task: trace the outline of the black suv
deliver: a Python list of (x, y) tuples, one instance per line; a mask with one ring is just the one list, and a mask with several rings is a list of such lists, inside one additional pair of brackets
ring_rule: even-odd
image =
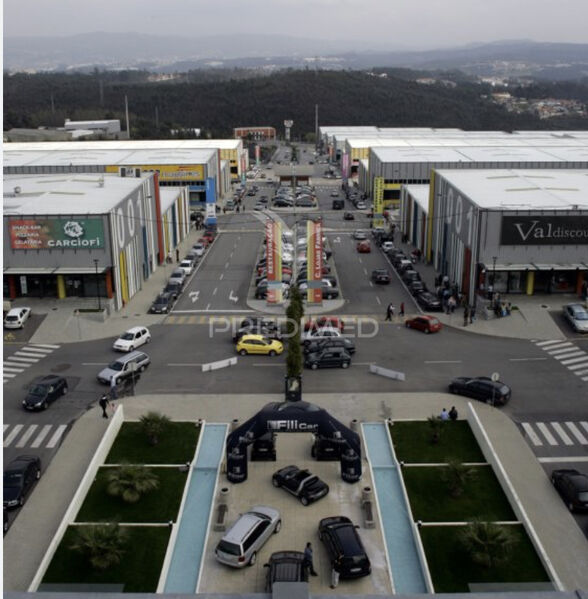
[(18, 507), (23, 505), (26, 496), (34, 484), (41, 477), (41, 462), (39, 457), (28, 455), (21, 455), (12, 461), (4, 470), (3, 503), (4, 508), (10, 509)]
[(329, 347), (314, 353), (307, 354), (305, 358), (305, 366), (314, 370), (321, 368), (328, 368), (335, 367), (348, 368), (351, 362), (351, 356), (342, 347)]
[(350, 355), (354, 354), (356, 350), (353, 341), (345, 337), (331, 337), (329, 338), (317, 339), (303, 346), (303, 350), (304, 354), (308, 354), (320, 352), (323, 350), (331, 348), (344, 348)]
[(273, 584), (281, 582), (308, 582), (308, 573), (307, 569), (304, 565), (304, 553), (297, 551), (282, 551), (273, 553), (270, 557), (269, 563), (264, 564), (264, 567), (268, 568), (266, 582), (266, 590), (268, 593), (272, 592)]
[(322, 519), (319, 523), (318, 532), (319, 538), (325, 546), (331, 562), (331, 567), (336, 569), (342, 579), (358, 578), (369, 575), (371, 571), (371, 564), (360, 538), (357, 529), (349, 518), (342, 516), (335, 516)]

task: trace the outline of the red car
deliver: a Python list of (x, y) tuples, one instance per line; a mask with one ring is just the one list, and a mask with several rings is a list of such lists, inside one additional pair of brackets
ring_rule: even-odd
[(215, 239), (215, 233), (212, 231), (207, 231), (203, 234), (203, 238), (204, 238), (208, 239), (211, 244), (214, 239)]
[(306, 322), (304, 326), (305, 331), (317, 329), (327, 327), (338, 329), (342, 334), (344, 330), (344, 323), (341, 318), (330, 316), (324, 316)]
[(371, 246), (370, 241), (366, 240), (358, 242), (357, 247), (357, 251), (360, 253), (371, 253)]
[(404, 325), (408, 328), (418, 329), (426, 334), (438, 332), (442, 329), (442, 324), (436, 317), (427, 315), (423, 315), (421, 316), (417, 316), (406, 320)]
[(198, 239), (198, 243), (199, 243), (205, 246), (207, 249), (211, 242), (209, 238), (205, 237), (200, 237), (202, 238)]

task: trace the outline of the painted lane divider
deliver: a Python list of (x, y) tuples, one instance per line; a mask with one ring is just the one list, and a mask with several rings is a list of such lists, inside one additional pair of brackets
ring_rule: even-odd
[(237, 365), (237, 357), (233, 357), (228, 359), (227, 359), (205, 364), (202, 364), (202, 372), (207, 372), (227, 367)]
[(378, 366), (374, 364), (370, 364), (370, 368), (369, 369), (371, 373), (397, 380), (404, 381), (405, 379), (405, 375), (403, 372), (395, 371)]

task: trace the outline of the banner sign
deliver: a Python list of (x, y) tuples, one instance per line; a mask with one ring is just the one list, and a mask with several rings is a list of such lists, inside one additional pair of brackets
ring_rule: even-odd
[(551, 215), (553, 216), (540, 215), (510, 216), (502, 216), (501, 236), (500, 241), (502, 245), (588, 245), (588, 215), (564, 216)]
[(103, 222), (101, 218), (44, 219), (32, 218), (28, 219), (8, 220), (8, 226), (11, 248), (15, 250), (50, 249), (100, 249), (105, 248)]
[(345, 183), (348, 179), (350, 175), (349, 157), (350, 158), (349, 154), (345, 153), (344, 153), (342, 157), (342, 178)]
[(145, 165), (137, 164), (135, 165), (106, 165), (105, 172), (118, 174), (121, 168), (132, 169), (139, 169), (144, 172), (148, 173), (153, 172), (158, 172), (160, 181), (200, 181), (204, 180), (204, 164), (180, 165), (165, 165), (149, 164)]
[(280, 223), (267, 219), (265, 224), (266, 246), (266, 269), (268, 285), (266, 299), (267, 303), (280, 303), (282, 300), (282, 275), (281, 252), (281, 228)]
[(307, 241), (308, 247), (307, 274), (307, 300), (309, 304), (314, 303), (322, 304), (322, 269), (323, 265), (322, 261), (323, 257), (322, 236), (322, 222), (307, 221)]
[(385, 223), (383, 218), (384, 206), (384, 177), (374, 177), (373, 198), (373, 227), (383, 227)]
[(210, 225), (217, 224), (216, 211), (216, 182), (214, 178), (208, 177), (205, 184), (205, 197), (206, 201), (205, 224)]
[(261, 146), (257, 145), (255, 147), (255, 155), (256, 165), (259, 166), (260, 164), (260, 147)]

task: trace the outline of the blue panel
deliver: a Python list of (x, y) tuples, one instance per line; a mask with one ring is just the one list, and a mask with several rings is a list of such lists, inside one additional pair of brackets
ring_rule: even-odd
[(177, 212), (175, 202), (172, 206), (172, 228), (173, 242), (172, 247), (176, 248), (178, 244), (177, 221)]

